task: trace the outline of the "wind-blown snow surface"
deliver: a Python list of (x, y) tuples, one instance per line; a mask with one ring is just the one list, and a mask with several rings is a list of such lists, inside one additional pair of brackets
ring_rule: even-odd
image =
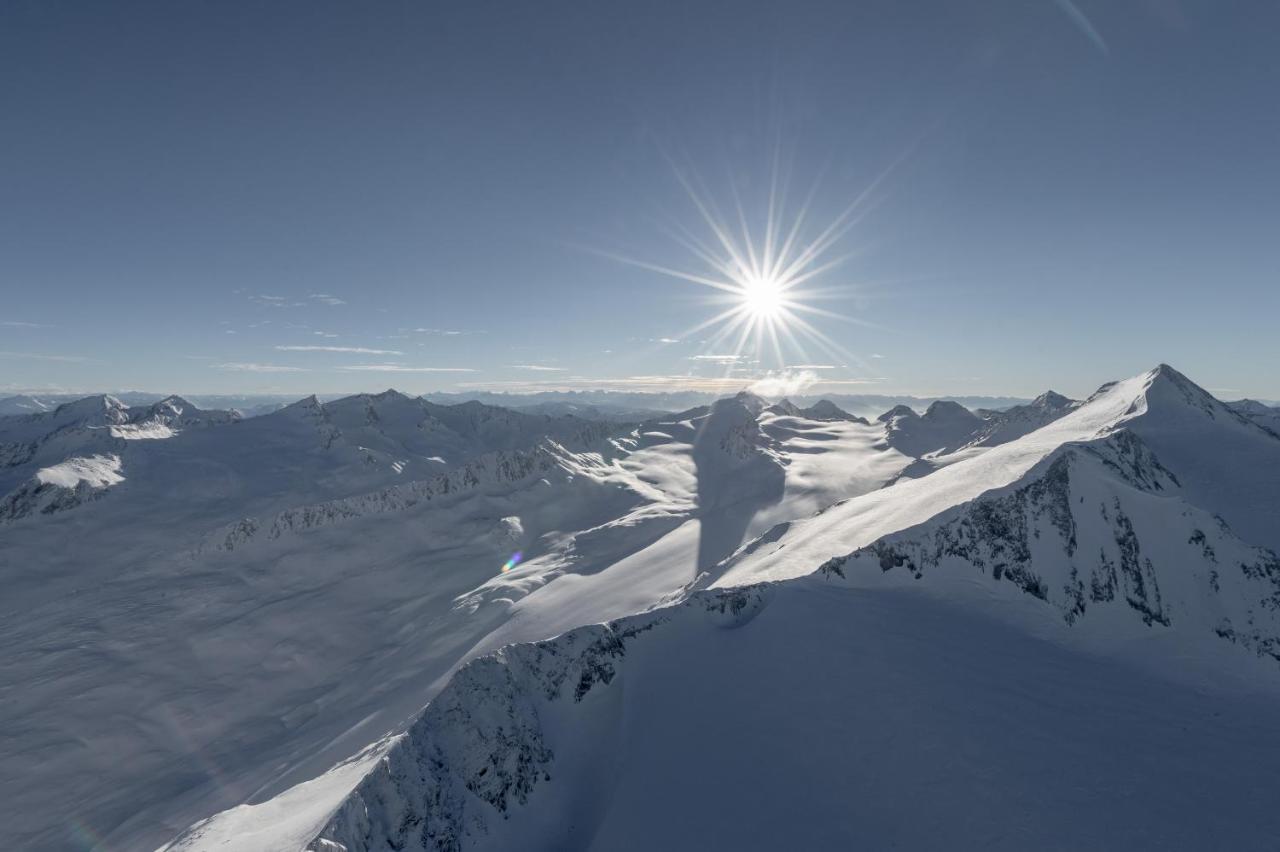
[[(594, 556), (596, 530), (458, 599), (472, 613), (508, 599), (511, 612), (461, 658), (643, 606), (672, 581), (692, 576), (670, 608), (503, 651), (462, 668), (404, 735), (267, 803), (234, 809), (192, 828), (172, 849), (407, 849), (792, 847), (1270, 849), (1280, 824), (1271, 807), (1280, 649), (1280, 560), (1276, 559), (1280, 439), (1222, 405), (1171, 368), (1105, 386), (1084, 404), (1057, 404), (1046, 425), (995, 446), (972, 446), (922, 479), (902, 479), (886, 489), (860, 486), (895, 479), (910, 458), (884, 446), (891, 428), (799, 421), (748, 396), (726, 401), (618, 442), (639, 483), (666, 497), (633, 510), (627, 527), (660, 518), (674, 527), (595, 573), (574, 560), (580, 543)], [(853, 477), (839, 490), (801, 458), (827, 441), (853, 447), (862, 439), (863, 481)], [(762, 528), (786, 501), (821, 511)], [(754, 538), (724, 559), (729, 530)]]
[[(1011, 850), (1271, 848), (1280, 817), (1274, 806), (1275, 690), (1252, 694), (1226, 682), (1209, 691), (1073, 647), (1065, 628), (1032, 635), (1016, 622), (902, 589), (863, 590), (807, 579), (780, 585), (700, 594), (681, 606), (577, 631), (544, 643), (511, 647), (464, 668), (306, 847), (313, 850), (536, 849), (904, 849)], [(198, 828), (174, 849), (215, 848), (225, 838), (244, 850), (290, 848), (231, 833), (217, 820)], [(1240, 671), (1239, 660), (1212, 653), (1200, 662)], [(1003, 601), (1019, 618), (1035, 621), (1024, 601)]]
[[(100, 397), (1, 425), (0, 440), (14, 450), (0, 471), (0, 486), (19, 492), (39, 471), (75, 458), (115, 455), (124, 481), (92, 492), (100, 497), (54, 512), (16, 512), (0, 534), (4, 589), (0, 605), (0, 811), (9, 842), (22, 849), (64, 849), (87, 832), (107, 848), (153, 848), (199, 818), (246, 801), (261, 802), (404, 728), (461, 663), (513, 641), (539, 640), (582, 624), (625, 616), (714, 581), (722, 561), (753, 535), (894, 480), (912, 459), (884, 446), (878, 426), (766, 414), (763, 402), (748, 395), (638, 427), (508, 412), (481, 405), (427, 406), (397, 394), (378, 394), (321, 405), (314, 397), (262, 417), (193, 424), (190, 409), (165, 415)], [(160, 421), (173, 432), (170, 437), (131, 441), (111, 429)], [(333, 808), (360, 779), (349, 764), (329, 786)], [(498, 570), (517, 550), (525, 559), (508, 575)], [(301, 808), (326, 817), (311, 799)]]

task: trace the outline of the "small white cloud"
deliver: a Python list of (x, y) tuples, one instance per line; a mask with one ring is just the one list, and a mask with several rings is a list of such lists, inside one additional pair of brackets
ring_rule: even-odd
[(271, 373), (304, 372), (306, 368), (269, 364), (234, 362), (212, 365), (216, 369), (244, 372)]
[(791, 396), (802, 392), (819, 381), (818, 375), (810, 370), (789, 370), (775, 373), (770, 373), (750, 385), (750, 390), (759, 395), (769, 397)]
[(326, 305), (337, 306), (346, 304), (345, 300), (329, 294), (318, 293), (320, 294), (309, 294), (311, 299)]
[(689, 360), (712, 363), (723, 364), (735, 364), (746, 360), (744, 355), (723, 354), (725, 355), (707, 354), (690, 356)]
[(883, 354), (873, 353), (869, 356), (874, 359), (882, 359), (886, 357)]
[(681, 341), (678, 339), (666, 337), (661, 338), (651, 339), (651, 343), (652, 342), (663, 344), (675, 344)]
[(793, 365), (787, 368), (789, 370), (828, 370), (837, 369), (836, 365), (804, 364), (799, 365)]
[(509, 365), (509, 369), (514, 369), (544, 372), (566, 372), (566, 368), (550, 366), (526, 364), (520, 365)]
[(308, 352), (329, 352), (353, 354), (382, 355), (402, 355), (403, 352), (396, 350), (388, 350), (359, 347), (328, 346), (318, 345), (278, 345), (273, 348), (279, 351)]
[(395, 364), (375, 364), (373, 365), (353, 365), (339, 366), (338, 370), (346, 372), (383, 372), (406, 373), (471, 373), (477, 371), (472, 368), (444, 367), (424, 367)]

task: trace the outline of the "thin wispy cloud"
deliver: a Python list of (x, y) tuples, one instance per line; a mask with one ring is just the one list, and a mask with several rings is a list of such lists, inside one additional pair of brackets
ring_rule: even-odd
[(72, 363), (86, 363), (95, 361), (95, 359), (79, 356), (55, 354), (4, 351), (0, 353), (0, 357), (19, 359)]
[(1081, 9), (1071, 0), (1055, 0), (1056, 5), (1099, 51), (1105, 55), (1109, 55), (1109, 47), (1101, 35)]
[(675, 344), (680, 342), (680, 339), (665, 337), (660, 337), (662, 338), (651, 339), (651, 342), (662, 344)]
[(400, 373), (472, 373), (477, 371), (473, 368), (416, 366), (397, 364), (375, 364), (371, 365), (347, 365), (336, 368), (344, 372), (377, 372)]
[(791, 365), (786, 369), (791, 370), (828, 370), (837, 369), (837, 365), (821, 364), (802, 364), (798, 365)]
[(690, 356), (689, 359), (694, 361), (719, 364), (733, 364), (740, 363), (746, 360), (746, 356), (739, 354), (706, 354)]
[(471, 334), (480, 334), (485, 332), (477, 331), (468, 331), (452, 329), (445, 329), (421, 327), (411, 329), (413, 333), (442, 336), (459, 336)]
[(316, 294), (310, 294), (309, 298), (320, 303), (333, 306), (343, 305), (347, 304), (345, 300), (329, 294), (318, 293)]
[(227, 362), (213, 365), (215, 369), (242, 372), (267, 373), (281, 373), (306, 372), (307, 368), (272, 364), (237, 362)]
[(46, 324), (21, 321), (0, 321), (0, 327), (17, 328), (27, 328), (31, 329), (50, 328), (54, 326)]
[(545, 372), (567, 372), (566, 368), (550, 366), (529, 364), (520, 364), (516, 365), (509, 365), (509, 369), (514, 369), (530, 371)]
[(402, 351), (369, 348), (320, 345), (278, 345), (273, 348), (279, 351), (304, 352), (326, 352), (352, 354), (383, 355), (403, 355)]

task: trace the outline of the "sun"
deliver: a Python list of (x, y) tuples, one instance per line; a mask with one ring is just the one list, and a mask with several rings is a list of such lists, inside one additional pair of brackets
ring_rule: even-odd
[(758, 321), (771, 321), (779, 319), (786, 308), (785, 289), (784, 283), (774, 278), (750, 276), (741, 281), (741, 294), (742, 306), (751, 317)]
[(832, 255), (849, 231), (864, 217), (870, 196), (884, 174), (832, 219), (814, 224), (809, 214), (818, 183), (795, 211), (787, 211), (785, 178), (778, 173), (776, 160), (774, 173), (764, 182), (768, 196), (756, 207), (744, 206), (735, 186), (731, 194), (734, 205), (728, 216), (700, 188), (703, 182), (674, 167), (675, 176), (689, 198), (703, 227), (673, 220), (668, 234), (698, 262), (693, 268), (683, 269), (607, 252), (598, 253), (624, 263), (713, 289), (706, 301), (721, 308), (715, 314), (683, 331), (680, 339), (706, 334), (699, 342), (705, 354), (694, 356), (727, 365), (726, 370), (790, 369), (796, 362), (807, 365), (814, 360), (807, 350), (813, 346), (834, 364), (857, 360), (845, 347), (828, 336), (811, 321), (820, 318), (864, 324), (861, 320), (817, 307), (816, 301), (851, 298), (856, 285), (849, 280), (839, 283), (828, 280), (854, 254)]

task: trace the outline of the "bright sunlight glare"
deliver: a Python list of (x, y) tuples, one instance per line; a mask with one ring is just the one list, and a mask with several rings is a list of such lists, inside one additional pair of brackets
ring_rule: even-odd
[(785, 304), (783, 283), (770, 278), (752, 278), (745, 280), (742, 294), (742, 298), (745, 308), (758, 320), (771, 320), (778, 317)]
[(715, 289), (709, 301), (722, 305), (720, 312), (681, 333), (686, 338), (705, 330), (704, 351), (732, 353), (723, 360), (728, 370), (743, 369), (750, 363), (759, 369), (789, 365), (797, 355), (803, 364), (814, 358), (810, 346), (839, 363), (857, 359), (809, 320), (822, 317), (864, 324), (859, 320), (815, 306), (817, 300), (849, 298), (855, 290), (849, 282), (834, 284), (826, 280), (851, 256), (831, 254), (866, 213), (869, 197), (891, 169), (880, 175), (837, 216), (824, 225), (815, 226), (809, 220), (817, 183), (794, 213), (787, 211), (787, 181), (775, 157), (767, 195), (757, 212), (755, 229), (735, 187), (732, 193), (734, 216), (725, 216), (693, 173), (672, 165), (676, 177), (697, 212), (703, 228), (692, 228), (678, 221), (673, 224), (671, 236), (699, 262), (689, 271), (604, 252), (615, 260)]

